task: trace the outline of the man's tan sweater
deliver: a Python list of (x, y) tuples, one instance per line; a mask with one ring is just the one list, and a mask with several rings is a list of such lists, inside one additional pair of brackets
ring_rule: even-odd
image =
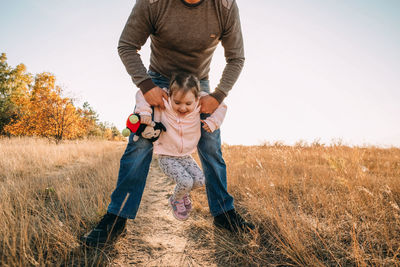
[(185, 71), (197, 75), (199, 79), (208, 79), (212, 56), (220, 40), (225, 51), (226, 65), (219, 83), (212, 95), (221, 103), (235, 83), (241, 71), (244, 61), (244, 55), (243, 42), (240, 24), (238, 8), (234, 0), (202, 0), (196, 4), (189, 4), (183, 0), (137, 0), (120, 38), (118, 48), (119, 54), (134, 83), (145, 93), (155, 86), (147, 72), (138, 52), (150, 35), (151, 44), (150, 70), (157, 72), (168, 78), (176, 71)]

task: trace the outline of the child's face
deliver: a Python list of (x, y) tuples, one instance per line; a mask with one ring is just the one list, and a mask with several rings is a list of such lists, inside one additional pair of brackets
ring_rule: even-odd
[(179, 91), (174, 92), (171, 97), (171, 102), (173, 110), (180, 116), (184, 116), (189, 113), (193, 111), (195, 109), (197, 100), (194, 94), (190, 91), (185, 94), (183, 91)]

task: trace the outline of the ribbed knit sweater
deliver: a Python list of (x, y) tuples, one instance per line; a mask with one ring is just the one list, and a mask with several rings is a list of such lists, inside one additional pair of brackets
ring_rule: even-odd
[(134, 83), (145, 93), (155, 86), (147, 72), (138, 52), (150, 36), (151, 42), (150, 70), (157, 72), (168, 78), (175, 72), (185, 71), (196, 75), (200, 79), (208, 79), (212, 56), (220, 40), (225, 52), (226, 65), (219, 83), (212, 95), (221, 103), (236, 82), (244, 63), (244, 50), (238, 8), (234, 0), (202, 0), (195, 4), (190, 4), (182, 0), (137, 0), (125, 26), (119, 41), (118, 52), (124, 64)]

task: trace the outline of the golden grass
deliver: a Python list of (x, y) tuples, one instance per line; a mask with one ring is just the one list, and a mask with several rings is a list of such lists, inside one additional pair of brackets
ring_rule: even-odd
[[(340, 145), (327, 147), (319, 145), (290, 147), (277, 144), (272, 145), (248, 147), (238, 146), (223, 146), (223, 154), (228, 167), (229, 191), (234, 195), (237, 208), (259, 227), (255, 232), (238, 238), (214, 229), (210, 223), (206, 198), (202, 189), (194, 192), (194, 217), (191, 235), (213, 255), (209, 257), (224, 266), (300, 265), (305, 266), (400, 266), (400, 149), (362, 148), (352, 148)], [(0, 263), (4, 266), (82, 265), (93, 266), (108, 264), (113, 251), (98, 256), (80, 248), (78, 238), (92, 227), (106, 210), (110, 194), (115, 186), (120, 159), (126, 143), (101, 141), (66, 142), (56, 145), (41, 139), (0, 139)], [(217, 247), (210, 247), (212, 241)]]
[(16, 138), (14, 139), (0, 139), (0, 265), (6, 266), (74, 265), (93, 260), (89, 265), (94, 265), (96, 259), (87, 256), (87, 251), (80, 249), (78, 239), (88, 229), (105, 213), (110, 193), (114, 187), (119, 164), (118, 160), (125, 145), (120, 142), (94, 141), (74, 142), (65, 142), (59, 145), (54, 144), (42, 139)]
[[(223, 150), (228, 169), (229, 189), (235, 197), (237, 207), (246, 213), (246, 217), (256, 223), (259, 229), (251, 235), (244, 235), (240, 241), (228, 239), (222, 243), (227, 243), (232, 253), (225, 253), (225, 259), (221, 259), (224, 264), (262, 265), (343, 266), (400, 266), (400, 149), (360, 148), (352, 148), (344, 146), (284, 146), (278, 144), (274, 146), (245, 147), (241, 146), (224, 146)], [(196, 195), (202, 206), (207, 202), (201, 195)]]

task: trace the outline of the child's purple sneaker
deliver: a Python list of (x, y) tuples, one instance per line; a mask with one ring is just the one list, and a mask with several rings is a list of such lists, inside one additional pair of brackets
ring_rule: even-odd
[(172, 209), (172, 212), (175, 218), (179, 220), (187, 220), (189, 216), (189, 214), (186, 210), (183, 199), (179, 200), (174, 200), (172, 196), (171, 195), (168, 202)]
[(192, 209), (192, 205), (189, 194), (185, 194), (183, 198), (184, 204), (185, 207), (187, 212), (188, 212), (189, 214)]

